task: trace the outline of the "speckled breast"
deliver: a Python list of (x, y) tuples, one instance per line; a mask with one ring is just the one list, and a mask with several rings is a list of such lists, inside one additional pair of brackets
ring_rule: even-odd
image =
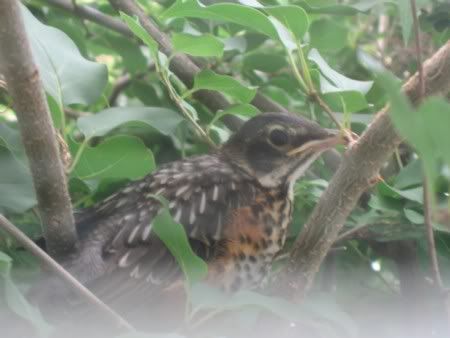
[(210, 264), (210, 270), (209, 279), (227, 291), (236, 291), (240, 289), (251, 289), (261, 286), (268, 276), (274, 256), (282, 249), (285, 242), (287, 229), (291, 221), (292, 213), (292, 202), (288, 197), (287, 192), (280, 190), (265, 190), (259, 194), (251, 205), (234, 210), (230, 219), (230, 223), (224, 235), (225, 239), (223, 254), (218, 256), (215, 261)]

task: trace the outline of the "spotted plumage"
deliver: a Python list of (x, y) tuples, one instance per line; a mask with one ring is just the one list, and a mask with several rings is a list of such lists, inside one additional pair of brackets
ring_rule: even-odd
[[(98, 204), (77, 214), (77, 222), (80, 233), (80, 250), (64, 264), (78, 278), (87, 285), (121, 276), (120, 282), (107, 291), (115, 295), (157, 287), (166, 288), (181, 278), (180, 270), (170, 252), (152, 230), (152, 222), (162, 206), (155, 198), (157, 194), (168, 200), (170, 212), (174, 219), (184, 226), (194, 252), (207, 262), (209, 270), (206, 281), (230, 291), (260, 286), (266, 277), (274, 257), (284, 245), (288, 226), (291, 221), (294, 183), (323, 150), (342, 142), (342, 137), (300, 117), (288, 114), (274, 114), (266, 113), (249, 120), (227, 143), (214, 153), (188, 158), (161, 166), (157, 171), (127, 186)], [(131, 288), (126, 285), (131, 280), (136, 281)]]

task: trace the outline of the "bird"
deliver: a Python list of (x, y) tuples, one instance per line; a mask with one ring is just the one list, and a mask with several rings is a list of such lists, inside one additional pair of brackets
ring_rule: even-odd
[[(193, 251), (208, 264), (206, 281), (228, 292), (259, 287), (265, 282), (275, 256), (283, 247), (292, 217), (295, 183), (323, 151), (347, 142), (341, 131), (327, 129), (297, 114), (287, 113), (262, 113), (250, 119), (218, 149), (208, 154), (189, 157), (163, 165), (157, 170), (141, 179), (130, 183), (102, 201), (77, 213), (76, 221), (80, 239), (77, 252), (63, 262), (64, 267), (85, 285), (120, 275), (126, 280), (133, 280), (139, 286), (166, 288), (181, 276), (180, 269), (171, 252), (152, 230), (152, 222), (163, 208), (168, 208), (174, 220), (183, 226)], [(165, 206), (154, 196), (162, 196), (169, 203)], [(117, 294), (120, 288), (113, 287)]]
[[(123, 299), (132, 304), (133, 310), (141, 301), (141, 297), (172, 288), (183, 280), (182, 270), (170, 250), (153, 230), (153, 223), (157, 215), (163, 210), (169, 211), (174, 221), (182, 225), (194, 253), (206, 262), (208, 270), (205, 282), (229, 293), (261, 287), (267, 280), (273, 260), (285, 244), (288, 228), (292, 218), (295, 183), (324, 151), (340, 144), (348, 144), (348, 138), (340, 131), (327, 129), (297, 114), (287, 113), (262, 113), (247, 120), (235, 134), (219, 148), (207, 154), (190, 157), (162, 165), (155, 171), (140, 179), (129, 183), (105, 199), (92, 206), (78, 211), (75, 216), (79, 239), (76, 251), (61, 262), (65, 269), (102, 299), (110, 299), (109, 303)], [(42, 285), (49, 289), (54, 300), (57, 286), (45, 281)], [(168, 203), (162, 203), (158, 197), (164, 198)], [(36, 295), (42, 296), (43, 292), (37, 291)]]

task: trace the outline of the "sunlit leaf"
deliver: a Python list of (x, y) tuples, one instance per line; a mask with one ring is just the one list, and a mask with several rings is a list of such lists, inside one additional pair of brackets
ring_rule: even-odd
[(82, 56), (73, 42), (66, 34), (59, 30), (41, 23), (22, 5), (22, 12), (25, 23), (26, 30), (29, 37), (34, 58), (39, 70), (46, 92), (59, 102), (65, 105), (79, 103), (88, 105), (93, 103), (100, 97), (107, 82), (107, 70), (104, 65), (87, 60)]
[(253, 8), (233, 3), (219, 3), (208, 6), (202, 4), (196, 0), (177, 0), (174, 4), (163, 13), (162, 18), (188, 17), (219, 20), (236, 23), (267, 35), (277, 40), (278, 34), (266, 16), (259, 11)]
[(308, 55), (308, 58), (316, 64), (319, 68), (321, 73), (326, 81), (321, 81), (321, 92), (324, 93), (340, 91), (357, 91), (365, 95), (371, 88), (374, 82), (370, 81), (360, 81), (351, 79), (343, 75), (331, 68), (316, 49), (312, 49)]
[(9, 127), (4, 124), (0, 124), (0, 166), (1, 170), (0, 181), (0, 212), (22, 212), (29, 209), (37, 203), (30, 172), (20, 137), (19, 132)]
[(272, 6), (264, 8), (265, 12), (279, 20), (297, 39), (303, 39), (304, 34), (308, 31), (309, 23), (309, 19), (305, 11), (301, 7), (295, 6)]
[(173, 46), (176, 51), (184, 53), (195, 56), (208, 57), (220, 57), (223, 55), (224, 45), (223, 43), (212, 35), (206, 34), (199, 36), (183, 33), (172, 33), (172, 40)]
[(148, 125), (165, 135), (174, 135), (176, 128), (183, 119), (179, 114), (170, 109), (157, 107), (118, 107), (107, 109), (95, 114), (78, 118), (77, 125), (81, 132), (88, 138), (95, 136), (103, 136), (110, 132), (114, 129), (124, 124), (132, 122), (143, 123)]
[(215, 90), (230, 96), (239, 101), (243, 103), (247, 103), (252, 100), (256, 93), (256, 89), (251, 89), (243, 85), (238, 81), (232, 77), (224, 75), (217, 74), (210, 70), (206, 69), (197, 74), (195, 78), (194, 83), (193, 90), (207, 89), (211, 90)]
[(153, 229), (159, 238), (163, 241), (177, 261), (186, 276), (189, 285), (192, 285), (200, 281), (206, 277), (208, 271), (206, 263), (194, 253), (190, 245), (185, 231), (182, 225), (174, 221), (167, 208), (163, 208), (153, 220)]
[(120, 12), (120, 16), (134, 34), (144, 42), (148, 47), (152, 53), (153, 56), (157, 54), (158, 50), (158, 45), (156, 41), (148, 34), (146, 30), (142, 27), (137, 18), (134, 18), (122, 12)]
[(82, 153), (72, 172), (72, 176), (83, 179), (98, 178), (119, 178), (138, 179), (151, 172), (155, 167), (154, 159), (150, 150), (144, 145), (140, 139), (130, 136), (115, 136), (107, 139), (95, 147), (91, 147), (87, 146)]

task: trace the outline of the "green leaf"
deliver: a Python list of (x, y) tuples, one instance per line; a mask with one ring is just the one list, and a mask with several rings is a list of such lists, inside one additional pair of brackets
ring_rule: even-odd
[(116, 136), (107, 139), (95, 147), (86, 147), (82, 153), (72, 172), (72, 176), (82, 179), (100, 178), (120, 178), (137, 179), (142, 177), (154, 170), (155, 166), (153, 155), (151, 151), (147, 148), (139, 138), (128, 136)]
[(391, 106), (391, 117), (395, 127), (404, 138), (414, 146), (422, 159), (427, 176), (433, 181), (439, 176), (440, 161), (444, 161), (448, 166), (450, 163), (450, 155), (448, 149), (450, 149), (450, 135), (447, 128), (450, 124), (450, 104), (441, 98), (433, 97), (428, 99), (421, 105), (417, 111), (412, 108), (405, 96), (399, 89), (394, 78), (390, 75), (380, 75), (378, 80), (384, 88), (390, 100)]
[(77, 125), (81, 132), (88, 138), (95, 136), (103, 136), (110, 132), (114, 129), (124, 124), (132, 122), (139, 123), (144, 123), (152, 127), (167, 136), (174, 135), (177, 127), (183, 119), (179, 114), (172, 110), (166, 108), (152, 107), (117, 107), (107, 109), (95, 114), (78, 118)]
[(120, 12), (120, 16), (123, 21), (125, 22), (132, 32), (146, 44), (154, 57), (157, 56), (158, 52), (158, 43), (148, 34), (146, 30), (142, 27), (137, 18), (134, 18), (122, 12)]
[(404, 212), (405, 216), (411, 223), (416, 224), (424, 224), (424, 216), (416, 211), (411, 209), (404, 209)]
[(167, 208), (163, 208), (153, 220), (153, 230), (156, 234), (164, 243), (178, 262), (190, 286), (198, 282), (206, 277), (208, 271), (207, 264), (193, 252), (188, 240), (184, 227), (180, 224), (174, 221)]
[(208, 6), (205, 6), (196, 0), (178, 0), (162, 14), (162, 19), (188, 17), (217, 20), (236, 23), (262, 33), (274, 39), (278, 39), (278, 35), (272, 24), (266, 15), (255, 9), (250, 7), (232, 3), (219, 3)]
[(232, 77), (224, 75), (219, 75), (210, 70), (206, 69), (196, 75), (194, 82), (193, 91), (201, 90), (202, 89), (215, 90), (230, 96), (239, 101), (243, 103), (247, 103), (252, 100), (256, 93), (256, 89), (251, 89), (243, 85), (238, 81)]
[(348, 37), (348, 30), (345, 26), (333, 19), (328, 18), (326, 19), (321, 19), (313, 22), (309, 30), (310, 35), (311, 39), (311, 46), (316, 48), (321, 51), (332, 52), (336, 52), (342, 49), (348, 45), (347, 39)]
[(243, 290), (231, 295), (219, 290), (204, 284), (196, 284), (191, 289), (191, 296), (193, 308), (193, 314), (197, 313), (204, 309), (225, 311), (251, 307), (268, 311), (280, 317), (288, 320), (292, 322), (307, 322), (314, 323), (319, 317), (324, 321), (329, 321), (333, 326), (337, 326), (345, 329), (349, 337), (356, 337), (356, 328), (351, 318), (345, 313), (334, 303), (328, 299), (326, 300), (316, 297), (315, 302), (309, 301), (305, 301), (302, 305), (280, 298), (263, 295), (255, 292)]
[(208, 34), (204, 34), (200, 36), (193, 35), (184, 33), (172, 33), (172, 41), (174, 50), (194, 56), (205, 57), (222, 57), (224, 49), (224, 43), (222, 42), (212, 35)]
[(288, 66), (287, 60), (283, 56), (275, 54), (263, 53), (252, 53), (245, 56), (243, 60), (243, 70), (257, 70), (262, 71), (268, 73), (274, 73)]
[(147, 61), (141, 50), (140, 46), (134, 41), (130, 41), (129, 39), (109, 33), (105, 33), (102, 39), (98, 39), (101, 41), (106, 41), (105, 45), (110, 48), (117, 52), (121, 57), (122, 62), (126, 70), (133, 74), (145, 71), (147, 65)]
[(255, 116), (260, 113), (259, 110), (252, 105), (248, 104), (243, 104), (241, 105), (235, 105), (217, 113), (216, 114), (210, 123), (210, 126), (216, 123), (218, 120), (227, 115), (237, 115), (247, 117), (251, 117)]
[(412, 24), (413, 20), (412, 12), (411, 8), (411, 4), (409, 0), (398, 0), (397, 3), (398, 9), (398, 13), (402, 30), (402, 32), (403, 39), (405, 46), (408, 42), (410, 37)]
[(364, 95), (370, 90), (373, 84), (373, 81), (359, 81), (351, 79), (339, 73), (330, 67), (326, 61), (322, 57), (316, 49), (312, 49), (308, 55), (308, 59), (312, 61), (319, 67), (322, 76), (320, 81), (321, 87), (321, 92), (325, 93), (341, 91), (355, 91), (359, 92)]
[(401, 190), (395, 188), (383, 182), (382, 182), (377, 185), (378, 190), (382, 195), (398, 199), (404, 198), (408, 200), (423, 204), (423, 187), (418, 187), (409, 189)]
[(398, 189), (403, 189), (412, 187), (417, 186), (422, 184), (422, 162), (418, 159), (414, 159), (416, 160), (411, 161), (408, 165), (401, 169), (397, 176), (396, 175), (394, 186)]
[(28, 167), (27, 160), (21, 140), (19, 132), (9, 127), (5, 124), (0, 124), (0, 166), (1, 170), (0, 181), (0, 213), (5, 211), (18, 213), (26, 211), (37, 203), (32, 181), (31, 174)]
[(339, 112), (343, 112), (343, 102), (347, 113), (354, 113), (368, 108), (368, 103), (364, 95), (357, 91), (341, 91), (339, 92), (331, 92), (323, 94), (323, 98), (333, 111)]
[(88, 105), (93, 103), (100, 97), (107, 82), (107, 70), (104, 65), (87, 60), (82, 56), (73, 42), (66, 34), (59, 30), (45, 25), (39, 22), (28, 10), (25, 6), (21, 6), (27, 33), (29, 37), (34, 59), (39, 69), (40, 75), (47, 93), (60, 103), (67, 105), (76, 103)]
[(302, 7), (309, 13), (325, 14), (338, 15), (355, 15), (361, 13), (365, 13), (371, 9), (375, 5), (379, 4), (379, 0), (366, 0), (358, 1), (352, 4), (345, 4), (338, 3), (334, 1), (335, 4), (329, 4), (333, 1), (321, 1), (301, 0), (297, 3)]
[(12, 263), (12, 259), (4, 253), (0, 251), (0, 287), (2, 287), (0, 291), (5, 297), (7, 306), (16, 314), (30, 323), (36, 330), (41, 337), (49, 337), (53, 329), (44, 319), (38, 309), (28, 303), (26, 299), (22, 294), (12, 279), (11, 275)]
[(301, 7), (297, 6), (272, 6), (270, 7), (265, 7), (265, 12), (279, 20), (296, 38), (302, 40), (304, 35), (308, 31), (309, 23), (309, 19), (307, 14)]

